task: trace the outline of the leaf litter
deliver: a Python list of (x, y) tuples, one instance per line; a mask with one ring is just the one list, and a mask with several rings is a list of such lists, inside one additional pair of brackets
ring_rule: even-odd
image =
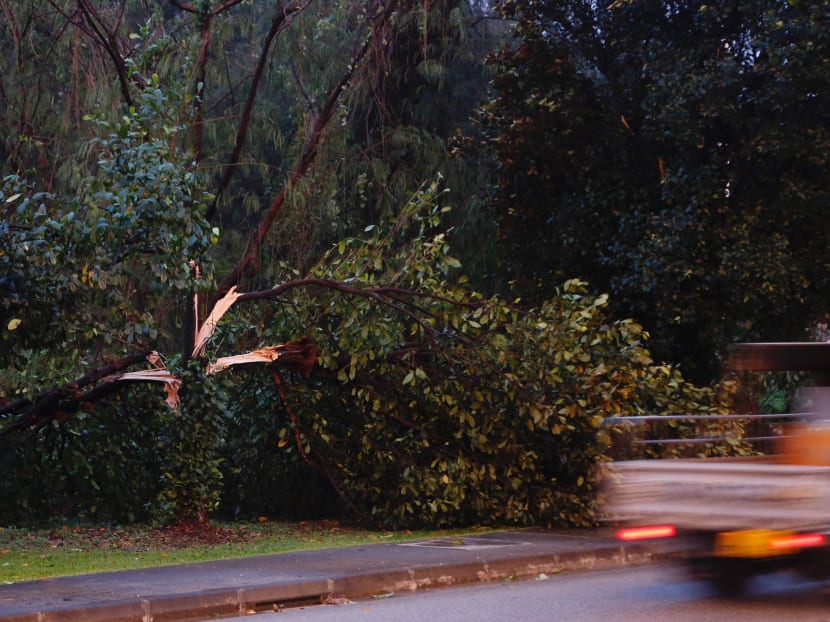
[(291, 523), (272, 522), (264, 518), (254, 523), (205, 524), (194, 522), (159, 527), (141, 525), (119, 526), (87, 526), (67, 524), (52, 528), (39, 530), (0, 527), (0, 558), (8, 553), (36, 550), (63, 549), (82, 551), (122, 550), (128, 552), (175, 550), (201, 546), (213, 546), (243, 543), (249, 544), (263, 538), (282, 537), (308, 543), (326, 536), (346, 535), (354, 530), (342, 527), (337, 521), (328, 520)]

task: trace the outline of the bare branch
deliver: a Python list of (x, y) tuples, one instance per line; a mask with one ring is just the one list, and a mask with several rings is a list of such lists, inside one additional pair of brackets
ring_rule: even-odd
[(110, 57), (116, 70), (124, 102), (128, 106), (132, 106), (133, 102), (130, 90), (126, 63), (117, 39), (117, 24), (111, 28), (107, 28), (103, 20), (95, 8), (86, 0), (77, 0), (77, 6), (84, 16), (88, 25), (94, 34), (94, 38)]
[(217, 15), (241, 3), (244, 0), (227, 0), (225, 3), (215, 8), (212, 12), (213, 15)]
[[(170, 0), (170, 4), (183, 11), (200, 15), (205, 14), (201, 9), (191, 4), (181, 2), (181, 0)], [(215, 16), (241, 3), (244, 0), (228, 0), (228, 1), (206, 13)]]
[(125, 11), (127, 0), (122, 0), (120, 8), (117, 16), (110, 31), (110, 35), (113, 39), (116, 36), (117, 32), (120, 27)]
[(198, 164), (202, 158), (203, 136), (203, 102), (207, 69), (207, 64), (208, 50), (211, 39), (212, 13), (207, 14), (202, 14), (201, 35), (201, 47), (199, 56), (197, 62), (197, 78), (193, 100), (194, 118), (193, 125), (195, 134), (194, 143), (194, 159)]
[(303, 81), (301, 76), (300, 76), (295, 62), (291, 61), (290, 64), (290, 68), (300, 93), (306, 101), (308, 110), (313, 110), (315, 105), (314, 98), (308, 92)]
[[(201, 161), (203, 142), (204, 121), (203, 116), (205, 84), (207, 73), (208, 52), (212, 37), (212, 18), (228, 10), (241, 3), (242, 0), (229, 0), (210, 11), (202, 12), (189, 5), (181, 5), (175, 2), (173, 4), (182, 10), (197, 13), (201, 16), (201, 47), (197, 64), (198, 70), (196, 88), (193, 101), (194, 115), (194, 120), (193, 124), (195, 133), (194, 146), (194, 158), (197, 163)], [(208, 220), (213, 210), (209, 210), (207, 216)], [(278, 11), (282, 4), (278, 3)]]
[(332, 117), (339, 99), (354, 75), (355, 69), (368, 50), (370, 44), (366, 41), (352, 62), (348, 69), (330, 92), (325, 105), (317, 115), (305, 148), (287, 182), (271, 203), (250, 238), (248, 247), (243, 257), (219, 285), (215, 295), (221, 296), (233, 286), (238, 284), (243, 274), (254, 265), (260, 247), (285, 203), (288, 191), (305, 176), (313, 163), (322, 140), (324, 131)]
[(268, 56), (273, 42), (278, 34), (283, 28), (290, 16), (302, 10), (308, 3), (301, 5), (297, 3), (289, 9), (277, 10), (274, 15), (271, 26), (264, 40), (240, 121), (240, 125), (237, 131), (234, 147), (221, 179), (215, 192), (215, 199), (204, 216), (210, 221), (215, 213), (219, 199), (224, 191), (228, 186), (240, 161), (242, 151), (247, 135), (259, 86), (265, 71)]
[[(259, 249), (285, 203), (288, 193), (298, 181), (305, 177), (316, 157), (318, 149), (323, 140), (325, 130), (334, 114), (336, 106), (371, 47), (372, 39), (361, 32), (357, 36), (354, 43), (355, 52), (345, 72), (331, 90), (322, 109), (317, 113), (303, 152), (284, 186), (272, 201), (249, 238), (248, 246), (242, 258), (218, 286), (215, 296), (221, 298), (233, 285), (238, 285), (244, 273), (255, 270)], [(392, 19), (396, 12), (398, 3), (393, 0), (378, 6), (377, 11), (370, 11), (369, 23), (373, 32), (380, 32), (383, 24)]]
[(8, 5), (7, 0), (2, 0), (0, 3), (3, 13), (12, 33), (14, 44), (17, 64), (19, 71), (23, 66), (23, 62), (21, 46), (21, 34), (18, 23), (12, 10)]
[(186, 4), (179, 1), (181, 0), (170, 0), (170, 2), (174, 7), (178, 8), (183, 11), (198, 14), (200, 13), (200, 10), (196, 7), (190, 4)]

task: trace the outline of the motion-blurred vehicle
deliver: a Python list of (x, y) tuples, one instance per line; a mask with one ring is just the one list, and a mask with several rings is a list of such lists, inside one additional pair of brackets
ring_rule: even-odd
[[(617, 526), (617, 538), (628, 541), (684, 536), (692, 546), (686, 559), (694, 577), (707, 579), (723, 595), (739, 594), (753, 575), (785, 569), (794, 570), (813, 578), (830, 579), (830, 404), (819, 404), (818, 412), (779, 416), (763, 415), (688, 416), (684, 419), (705, 420), (709, 426), (736, 421), (774, 420), (782, 433), (763, 439), (773, 447), (768, 454), (727, 457), (617, 460), (604, 465), (600, 497), (602, 519)], [(830, 344), (746, 344), (733, 358), (734, 369), (795, 369), (821, 370), (830, 365)], [(661, 417), (623, 418), (610, 419), (608, 425), (630, 428)], [(785, 357), (759, 358), (762, 346), (775, 353), (773, 346), (790, 346)], [(807, 348), (806, 362), (795, 355), (802, 345), (819, 346)], [(661, 442), (692, 442), (696, 439), (665, 439)], [(712, 444), (710, 437), (696, 440)], [(819, 391), (816, 395), (830, 395), (830, 391)]]

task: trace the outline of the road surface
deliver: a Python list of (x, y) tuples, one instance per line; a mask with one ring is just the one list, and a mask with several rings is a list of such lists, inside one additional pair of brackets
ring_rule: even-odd
[(787, 620), (802, 622), (830, 622), (830, 595), (824, 585), (784, 574), (765, 577), (753, 581), (746, 596), (733, 599), (718, 599), (705, 583), (688, 580), (678, 566), (669, 563), (601, 571), (583, 571), (538, 578), (534, 580), (471, 585), (404, 594), (384, 595), (357, 602), (287, 609), (278, 613), (266, 612), (232, 619), (253, 622), (424, 622), (451, 622), (520, 620), (524, 622), (574, 622), (641, 622), (645, 620), (680, 622), (780, 622)]

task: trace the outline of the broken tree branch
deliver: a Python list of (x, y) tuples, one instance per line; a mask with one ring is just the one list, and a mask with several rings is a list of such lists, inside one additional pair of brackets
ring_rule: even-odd
[(95, 401), (115, 391), (117, 387), (109, 387), (104, 389), (104, 384), (86, 393), (81, 390), (103, 379), (144, 361), (155, 361), (154, 352), (144, 352), (127, 356), (91, 371), (74, 381), (41, 393), (32, 400), (25, 398), (4, 406), (0, 407), (0, 415), (18, 414), (16, 419), (0, 430), (0, 438), (15, 431), (32, 427), (39, 427), (51, 420), (59, 413), (70, 414), (77, 412), (84, 404)]

